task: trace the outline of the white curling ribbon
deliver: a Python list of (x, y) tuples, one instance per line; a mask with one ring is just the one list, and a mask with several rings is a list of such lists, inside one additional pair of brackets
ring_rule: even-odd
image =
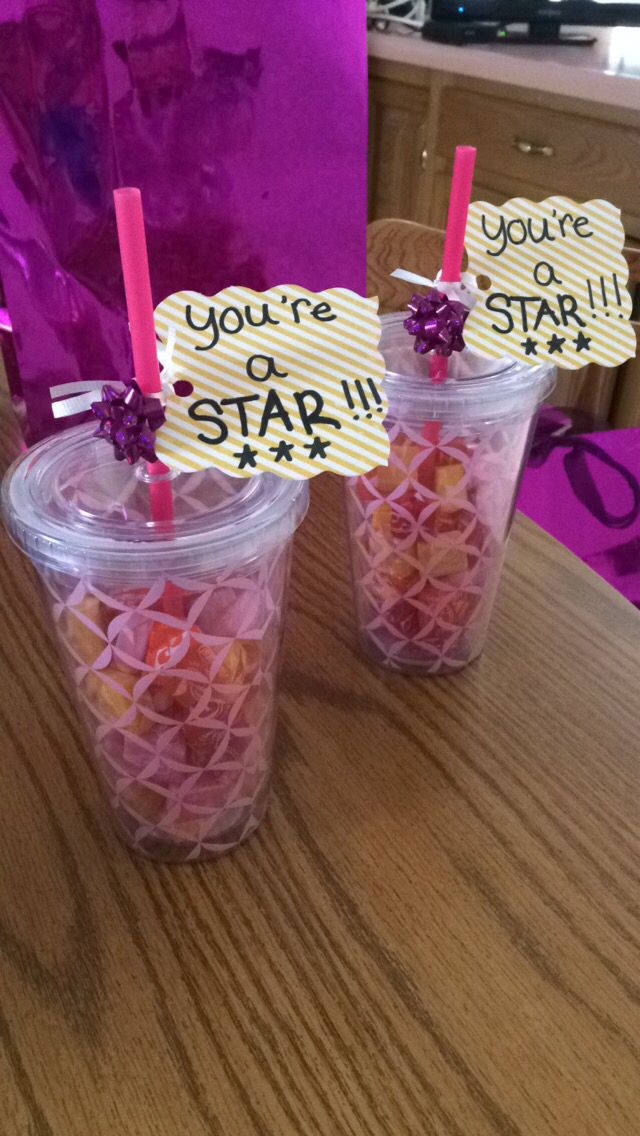
[(89, 410), (92, 403), (96, 401), (104, 384), (103, 382), (76, 381), (55, 386), (50, 389), (51, 400), (60, 399), (60, 401), (52, 401), (52, 414), (55, 419), (65, 418)]
[(161, 386), (162, 392), (166, 398), (170, 392), (172, 385), (178, 377), (174, 367), (174, 360), (173, 358), (176, 340), (176, 331), (175, 327), (171, 327), (168, 331), (166, 344), (164, 348), (159, 343), (158, 348), (158, 359), (162, 366), (161, 379)]
[[(84, 381), (80, 380), (57, 385), (51, 388), (49, 393), (52, 400), (52, 412), (54, 419), (64, 418), (88, 411), (93, 403), (100, 400), (101, 392), (104, 385), (111, 385), (101, 381)], [(163, 367), (162, 376), (162, 393), (166, 395), (175, 377), (173, 371), (173, 354), (175, 343), (175, 329), (171, 329), (165, 349), (158, 345), (158, 358)]]
[(398, 268), (389, 274), (393, 277), (401, 279), (407, 282), (431, 287), (435, 286), (434, 281), (415, 273), (401, 268)]
[(437, 274), (435, 280), (431, 280), (423, 276), (404, 269), (399, 268), (391, 272), (391, 276), (413, 284), (435, 287), (444, 292), (448, 297), (461, 303), (470, 310), (474, 307), (478, 299), (477, 279), (473, 274), (466, 272), (462, 273), (460, 281), (446, 282), (441, 279), (441, 270)]

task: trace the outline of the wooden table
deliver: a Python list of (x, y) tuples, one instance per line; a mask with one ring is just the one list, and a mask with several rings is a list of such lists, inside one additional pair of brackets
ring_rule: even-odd
[(0, 917), (2, 1066), (0, 1118), (1, 1136), (514, 1136), (636, 1136), (640, 1129), (639, 768), (640, 614), (538, 528), (518, 517), (489, 647), (480, 663), (452, 679), (412, 680), (371, 670), (354, 650), (341, 521), (341, 486), (323, 476), (297, 545), (278, 742), (279, 769), (271, 814), (257, 836), (229, 858), (200, 867), (161, 867), (132, 858), (111, 833), (50, 645), (49, 633), (23, 560), (3, 538), (0, 548), (2, 634), (0, 845)]

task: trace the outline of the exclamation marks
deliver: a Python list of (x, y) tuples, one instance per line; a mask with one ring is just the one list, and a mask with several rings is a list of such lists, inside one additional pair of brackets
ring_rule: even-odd
[(373, 398), (376, 404), (375, 408), (377, 412), (382, 412), (382, 399), (380, 394), (372, 378), (369, 377), (367, 381)]
[[(606, 318), (616, 314), (623, 320), (625, 314), (621, 311), (622, 303), (622, 298), (616, 272), (609, 277), (600, 276), (596, 281), (586, 280), (589, 299), (589, 303), (595, 319), (599, 310), (602, 309)], [(597, 302), (594, 296), (594, 287), (597, 295)]]
[(589, 296), (589, 303), (591, 308), (594, 313), (594, 319), (595, 317), (595, 305), (592, 287), (591, 281), (588, 278), (586, 282)]
[(356, 422), (360, 417), (360, 409), (364, 409), (366, 419), (371, 419), (373, 416), (368, 398), (372, 398), (376, 412), (382, 413), (382, 398), (372, 378), (368, 377), (367, 382), (370, 394), (366, 392), (362, 381), (356, 379), (354, 383), (356, 402), (347, 381), (343, 380), (341, 384), (345, 395), (345, 399), (350, 410), (358, 412), (351, 415)]

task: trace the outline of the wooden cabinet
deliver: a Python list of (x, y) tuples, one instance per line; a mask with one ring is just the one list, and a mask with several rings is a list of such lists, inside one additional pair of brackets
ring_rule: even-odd
[(429, 87), (371, 77), (369, 90), (369, 219), (393, 216), (426, 222), (429, 204), (425, 189), (425, 176), (428, 164), (427, 132), (430, 103)]
[[(456, 144), (467, 143), (479, 148), (473, 197), (498, 204), (516, 195), (538, 200), (559, 192), (579, 201), (601, 196), (621, 207), (628, 245), (640, 241), (640, 117), (637, 113), (481, 80), (471, 79), (404, 64), (372, 59), (370, 68), (369, 220), (395, 217), (441, 228), (445, 226), (453, 154)], [(639, 384), (638, 363), (634, 361), (619, 370), (592, 366), (581, 372), (560, 372), (555, 401), (563, 405), (576, 407), (617, 425), (640, 425), (640, 396), (620, 384)]]
[(635, 126), (590, 117), (585, 103), (583, 113), (563, 111), (540, 103), (538, 98), (523, 91), (518, 99), (501, 97), (490, 89), (448, 89), (442, 101), (437, 133), (437, 155), (447, 166), (451, 165), (454, 147), (463, 132), (465, 142), (478, 148), (478, 182), (488, 181), (501, 200), (521, 193), (538, 200), (554, 193), (567, 195), (580, 202), (602, 196), (618, 205), (622, 211), (626, 229), (631, 234), (640, 234), (640, 195), (638, 173), (640, 166), (640, 118)]
[(370, 63), (369, 219), (394, 216), (439, 226), (444, 223), (451, 165), (455, 145), (462, 142), (478, 147), (475, 195), (497, 203), (517, 194), (539, 200), (555, 192), (581, 200), (602, 196), (620, 206), (629, 242), (640, 239), (640, 117), (638, 113), (479, 80), (373, 59)]

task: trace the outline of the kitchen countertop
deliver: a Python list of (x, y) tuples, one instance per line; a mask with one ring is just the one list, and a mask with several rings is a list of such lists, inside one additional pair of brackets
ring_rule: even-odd
[(370, 31), (368, 35), (369, 56), (379, 59), (421, 66), (435, 70), (524, 87), (538, 91), (588, 100), (609, 106), (636, 110), (640, 114), (640, 28), (586, 29), (598, 37), (595, 45), (589, 46), (497, 45), (455, 46), (422, 39), (417, 32), (395, 31)]

